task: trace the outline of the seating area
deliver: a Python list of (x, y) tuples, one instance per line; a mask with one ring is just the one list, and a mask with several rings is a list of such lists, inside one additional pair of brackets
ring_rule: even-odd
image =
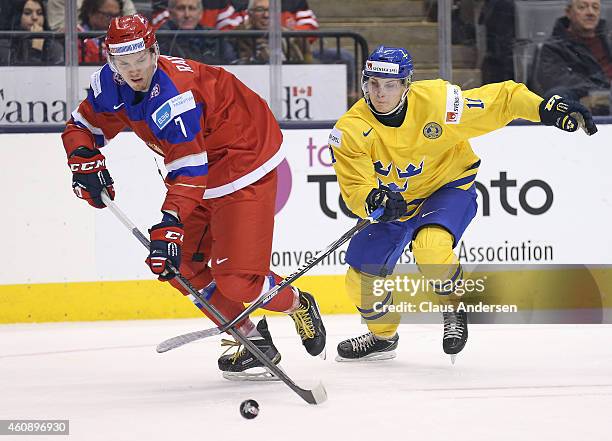
[[(437, 78), (439, 74), (438, 24), (435, 20), (435, 13), (431, 15), (431, 5), (436, 5), (435, 0), (308, 0), (308, 6), (315, 14), (319, 26), (317, 30), (329, 33), (317, 39), (312, 35), (286, 38), (289, 51), (297, 47), (311, 46), (315, 57), (298, 57), (298, 62), (340, 62), (348, 65), (350, 87), (355, 88), (364, 53), (380, 44), (406, 47), (413, 55), (415, 62), (415, 80)], [(514, 40), (508, 44), (513, 49), (502, 52), (512, 58), (514, 80), (538, 87), (532, 74), (537, 68), (542, 45), (550, 35), (556, 19), (564, 15), (568, 0), (514, 0), (515, 18)], [(486, 0), (453, 0), (453, 7), (469, 3), (475, 29), (475, 41), (452, 45), (451, 50), (453, 64), (452, 81), (464, 88), (479, 87), (483, 82), (481, 68), (487, 45), (486, 30), (479, 15)], [(91, 40), (97, 41), (98, 34), (82, 36), (83, 40), (89, 38), (88, 44), (81, 44), (81, 51), (99, 48), (99, 57), (80, 57), (82, 64), (104, 63), (103, 45), (97, 43), (90, 45)], [(221, 34), (217, 31), (203, 31), (195, 38), (210, 40), (210, 47), (227, 48), (228, 34)], [(154, 11), (152, 0), (135, 0), (134, 5), (139, 12), (151, 18)], [(602, 0), (602, 17), (612, 24), (612, 0)], [(236, 62), (229, 56), (216, 55), (210, 58), (210, 64), (231, 64)], [(0, 46), (6, 45), (7, 39), (13, 38), (7, 30), (0, 30)], [(63, 46), (63, 34), (53, 35), (53, 42)], [(61, 46), (58, 52), (60, 58), (49, 64), (63, 65)], [(10, 61), (6, 62), (0, 58), (0, 63), (4, 65), (19, 65)], [(288, 56), (284, 63), (293, 64), (292, 57)], [(333, 50), (337, 52), (335, 57), (330, 55)], [(36, 38), (22, 35), (18, 38)], [(342, 35), (330, 35), (332, 31)], [(301, 42), (296, 46), (295, 41)]]
[[(567, 1), (563, 0), (515, 0), (516, 16), (515, 27), (516, 37), (513, 54), (515, 80), (526, 84), (531, 87), (539, 88), (534, 75), (538, 68), (539, 58), (543, 44), (551, 35), (555, 21), (559, 17), (564, 16)], [(612, 0), (602, 0), (602, 17), (608, 24), (612, 23)]]
[[(414, 58), (415, 66), (415, 80), (439, 78), (438, 49), (438, 23), (428, 20), (426, 2), (422, 0), (348, 0), (340, 1), (318, 0), (309, 0), (309, 5), (317, 15), (321, 29), (350, 29), (363, 35), (371, 49), (380, 44), (405, 47), (410, 51)], [(453, 69), (453, 81), (465, 88), (477, 87), (482, 84), (478, 64), (478, 53), (475, 45), (452, 45)]]

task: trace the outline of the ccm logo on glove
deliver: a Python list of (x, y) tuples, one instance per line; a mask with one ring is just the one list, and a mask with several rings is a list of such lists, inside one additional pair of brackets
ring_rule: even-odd
[(105, 162), (105, 158), (94, 161), (89, 162), (73, 163), (75, 162), (69, 164), (72, 172), (79, 172), (84, 173), (93, 172), (106, 167)]
[(110, 174), (106, 167), (105, 158), (98, 149), (90, 149), (86, 147), (79, 147), (68, 157), (68, 164), (73, 176), (72, 183), (73, 191), (78, 198), (86, 200), (91, 205), (97, 208), (104, 208), (105, 206), (101, 199), (101, 192), (106, 191), (111, 199), (114, 200), (115, 193), (113, 185), (114, 183)]
[(171, 241), (179, 241), (182, 243), (184, 239), (184, 235), (176, 231), (167, 231), (166, 234), (165, 238)]
[(175, 275), (168, 264), (172, 265), (174, 268), (179, 269), (181, 262), (181, 248), (183, 244), (184, 236), (184, 232), (183, 225), (176, 219), (168, 217), (167, 220), (155, 225), (149, 230), (150, 234), (150, 251), (146, 263), (154, 274), (158, 275), (159, 280), (164, 281), (172, 279)]

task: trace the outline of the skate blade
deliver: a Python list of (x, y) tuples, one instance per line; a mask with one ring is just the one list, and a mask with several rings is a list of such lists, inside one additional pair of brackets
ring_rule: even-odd
[(395, 351), (391, 351), (387, 352), (382, 352), (373, 354), (363, 357), (354, 359), (341, 357), (340, 355), (336, 356), (335, 360), (338, 362), (363, 362), (380, 361), (392, 359), (396, 358), (396, 354)]
[(226, 371), (222, 372), (222, 377), (226, 379), (232, 381), (253, 381), (257, 382), (270, 381), (279, 381), (281, 380), (266, 368), (252, 368), (245, 371), (239, 372), (228, 372)]
[(456, 358), (457, 354), (450, 354), (451, 364), (454, 365), (455, 363)]
[(327, 353), (326, 349), (328, 348), (324, 347), (323, 351), (317, 356), (323, 360), (326, 360), (327, 358)]

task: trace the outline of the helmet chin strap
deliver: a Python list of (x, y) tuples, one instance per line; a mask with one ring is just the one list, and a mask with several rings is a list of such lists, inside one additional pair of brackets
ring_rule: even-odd
[(112, 60), (111, 56), (108, 52), (107, 54), (107, 63), (112, 71), (120, 75), (113, 61)]

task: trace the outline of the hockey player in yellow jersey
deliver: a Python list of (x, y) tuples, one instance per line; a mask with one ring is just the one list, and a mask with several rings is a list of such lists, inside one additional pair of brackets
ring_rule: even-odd
[[(410, 246), (420, 271), (427, 280), (451, 282), (433, 287), (443, 305), (457, 303), (451, 288), (463, 275), (460, 263), (453, 250), (476, 213), (477, 205), (474, 185), (480, 162), (469, 143), (468, 139), (496, 130), (519, 118), (554, 126), (570, 133), (581, 127), (591, 136), (597, 130), (589, 111), (581, 105), (556, 95), (544, 99), (528, 90), (525, 85), (509, 81), (488, 85), (465, 91), (442, 80), (412, 81), (413, 65), (411, 56), (405, 49), (380, 46), (367, 59), (362, 76), (363, 97), (338, 120), (329, 137), (329, 144), (342, 196), (349, 209), (363, 219), (382, 206), (385, 212), (378, 220), (352, 238), (345, 258), (350, 267), (346, 276), (346, 289), (371, 332), (341, 342), (338, 346), (338, 361), (393, 358), (398, 344), (399, 314), (383, 307), (393, 303), (393, 292), (381, 297), (372, 295), (374, 281), (391, 274), (404, 248)], [(468, 334), (468, 319), (466, 313), (449, 310), (443, 313), (443, 350), (452, 358), (465, 347)]]

